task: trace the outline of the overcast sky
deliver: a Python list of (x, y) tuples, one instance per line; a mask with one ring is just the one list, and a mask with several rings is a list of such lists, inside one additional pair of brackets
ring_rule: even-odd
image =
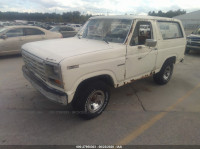
[(53, 12), (60, 13), (70, 11), (79, 11), (82, 13), (87, 14), (85, 13), (94, 14), (105, 14), (109, 13), (109, 15), (116, 14), (146, 14), (150, 11), (156, 11), (160, 10), (164, 11), (182, 9), (187, 10), (185, 11), (189, 12), (197, 10), (200, 10), (200, 0), (0, 0), (0, 11), (7, 11), (30, 12)]

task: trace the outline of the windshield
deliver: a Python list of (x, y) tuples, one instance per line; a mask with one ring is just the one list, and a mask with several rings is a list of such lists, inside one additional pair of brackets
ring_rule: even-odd
[(132, 20), (126, 19), (92, 19), (87, 22), (79, 33), (78, 35), (88, 39), (103, 40), (108, 42), (123, 43), (124, 43), (125, 40), (129, 31), (132, 23)]
[(1, 34), (8, 29), (6, 28), (1, 28), (0, 26), (0, 34)]
[(53, 27), (53, 28), (49, 30), (53, 32), (58, 32), (60, 27)]
[(199, 28), (193, 32), (193, 34), (200, 35), (200, 28)]

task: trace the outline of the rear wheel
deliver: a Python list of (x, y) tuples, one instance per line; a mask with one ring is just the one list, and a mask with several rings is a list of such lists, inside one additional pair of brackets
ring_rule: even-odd
[(173, 72), (173, 68), (174, 66), (173, 62), (169, 61), (166, 61), (160, 71), (161, 72), (159, 72), (153, 76), (154, 80), (157, 84), (163, 85), (167, 83), (168, 83), (171, 78)]
[(72, 107), (73, 106), (75, 110), (80, 112), (79, 115), (84, 118), (86, 119), (90, 119), (96, 117), (101, 114), (106, 107), (108, 103), (110, 97), (110, 93), (109, 88), (104, 82), (100, 81), (96, 81), (94, 82), (85, 84), (81, 87), (78, 90), (72, 103)]

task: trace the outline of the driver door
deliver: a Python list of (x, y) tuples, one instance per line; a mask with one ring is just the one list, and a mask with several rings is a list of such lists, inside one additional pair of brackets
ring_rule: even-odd
[(11, 53), (13, 54), (18, 53), (21, 51), (21, 46), (23, 43), (24, 38), (23, 29), (21, 28), (16, 28), (14, 29), (8, 30), (5, 34), (6, 38), (5, 39), (1, 39), (2, 41), (1, 45), (0, 52), (5, 54), (8, 53), (8, 54)]
[(155, 39), (155, 30), (152, 24), (154, 23), (151, 21), (136, 21), (136, 23), (134, 31), (130, 42), (127, 46), (126, 68), (126, 79), (138, 79), (144, 77), (149, 74), (153, 71), (155, 70), (157, 54), (157, 46), (155, 47), (149, 47), (145, 46), (145, 43), (146, 39)]
[(46, 37), (44, 32), (36, 28), (32, 28), (31, 27), (27, 28), (24, 28), (25, 39), (25, 43), (37, 41), (44, 40)]

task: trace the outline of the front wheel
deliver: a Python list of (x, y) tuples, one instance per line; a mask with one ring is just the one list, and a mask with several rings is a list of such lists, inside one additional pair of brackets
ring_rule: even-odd
[(157, 84), (163, 85), (167, 83), (168, 83), (171, 78), (173, 72), (173, 68), (174, 66), (173, 62), (168, 61), (166, 62), (165, 62), (163, 66), (160, 71), (161, 72), (159, 72), (153, 76), (154, 80)]
[(109, 88), (104, 82), (100, 81), (93, 81), (95, 82), (85, 84), (80, 88), (78, 90), (75, 98), (73, 102), (72, 101), (72, 106), (73, 106), (75, 110), (80, 112), (79, 115), (84, 118), (86, 119), (90, 119), (96, 117), (100, 115), (106, 107), (108, 103), (110, 97), (110, 93)]
[(185, 54), (189, 54), (190, 50), (191, 49), (187, 48), (185, 50)]

